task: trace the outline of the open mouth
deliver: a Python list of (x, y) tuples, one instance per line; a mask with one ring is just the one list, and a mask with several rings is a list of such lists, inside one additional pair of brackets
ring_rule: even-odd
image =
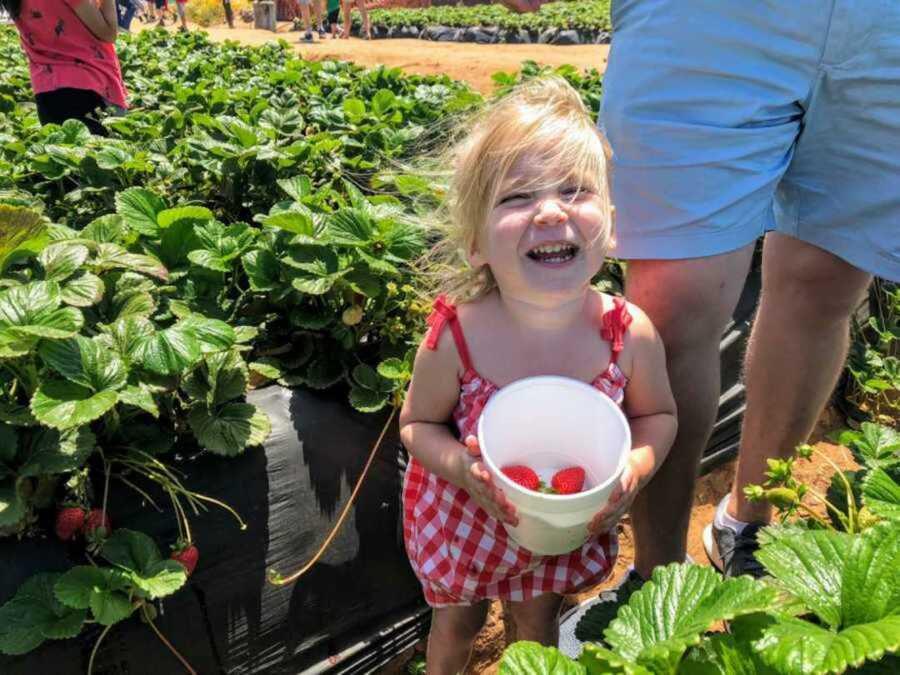
[(579, 249), (576, 245), (568, 243), (552, 243), (537, 246), (529, 250), (526, 254), (529, 258), (538, 262), (549, 264), (559, 264), (567, 262), (573, 259), (577, 254)]

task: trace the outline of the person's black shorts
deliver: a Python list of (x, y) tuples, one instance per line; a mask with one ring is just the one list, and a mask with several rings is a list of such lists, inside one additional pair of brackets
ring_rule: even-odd
[(339, 5), (338, 7), (328, 12), (327, 17), (327, 24), (330, 26), (339, 23), (340, 7)]
[(155, 7), (160, 10), (166, 9), (167, 5), (167, 0), (155, 0)]
[(99, 94), (91, 90), (71, 88), (61, 88), (48, 92), (44, 92), (35, 95), (38, 116), (41, 124), (55, 123), (60, 124), (69, 119), (77, 119), (83, 122), (94, 135), (108, 136), (108, 131), (97, 119), (96, 110), (106, 108), (106, 102)]

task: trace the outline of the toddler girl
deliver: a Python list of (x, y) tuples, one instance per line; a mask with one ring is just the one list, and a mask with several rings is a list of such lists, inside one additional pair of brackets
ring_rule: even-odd
[[(452, 674), (463, 670), (492, 598), (506, 600), (520, 639), (556, 645), (557, 619), (563, 595), (591, 588), (610, 574), (617, 548), (614, 526), (666, 456), (676, 432), (675, 406), (668, 382), (663, 346), (654, 328), (640, 309), (593, 289), (591, 284), (613, 242), (614, 211), (609, 198), (606, 146), (577, 93), (560, 77), (526, 83), (487, 109), (452, 153), (453, 173), (447, 201), (452, 241), (466, 262), (450, 275), (429, 319), (430, 329), (417, 354), (411, 384), (400, 418), (401, 438), (411, 455), (403, 486), (404, 538), (411, 564), (434, 611), (427, 656), (428, 675)], [(518, 515), (482, 462), (474, 434), (479, 414), (492, 394), (514, 380), (537, 375), (562, 375), (589, 383), (621, 405), (632, 426), (633, 446), (625, 471), (607, 506), (590, 522), (590, 537), (582, 547), (563, 555), (539, 556), (510, 540), (502, 523), (516, 524)]]

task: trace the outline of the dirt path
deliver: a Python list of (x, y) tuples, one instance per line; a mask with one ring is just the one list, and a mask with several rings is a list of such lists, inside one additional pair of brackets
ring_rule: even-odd
[[(438, 42), (410, 39), (398, 39), (369, 41), (353, 38), (346, 40), (328, 38), (312, 43), (297, 43), (301, 33), (289, 30), (290, 23), (279, 23), (277, 32), (238, 27), (230, 29), (226, 26), (205, 29), (214, 40), (221, 41), (232, 39), (250, 45), (262, 44), (270, 40), (282, 38), (293, 44), (302, 58), (313, 60), (349, 60), (366, 67), (372, 67), (383, 64), (419, 74), (446, 74), (453, 78), (463, 80), (482, 93), (489, 93), (494, 89), (491, 76), (495, 71), (517, 71), (524, 60), (530, 60), (553, 66), (571, 64), (581, 69), (605, 69), (609, 45), (568, 46), (564, 47), (545, 45), (480, 45), (472, 43)], [(135, 22), (135, 29), (141, 25)]]

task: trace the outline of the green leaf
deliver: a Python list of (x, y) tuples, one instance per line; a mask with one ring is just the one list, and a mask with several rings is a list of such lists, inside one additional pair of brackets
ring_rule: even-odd
[(583, 642), (599, 642), (603, 640), (603, 633), (611, 622), (617, 615), (620, 608), (627, 604), (632, 594), (643, 586), (643, 581), (636, 580), (633, 576), (628, 576), (613, 594), (614, 598), (609, 598), (607, 594), (601, 593), (600, 597), (601, 601), (591, 606), (581, 618), (576, 626), (575, 633), (576, 638)]
[(397, 358), (389, 358), (379, 363), (377, 370), (378, 374), (385, 378), (392, 380), (406, 381), (410, 374), (407, 364), (403, 361)]
[(135, 385), (130, 385), (119, 391), (119, 402), (139, 408), (150, 414), (155, 418), (159, 418), (159, 410), (151, 390), (143, 383), (139, 383)]
[(364, 101), (354, 98), (345, 99), (343, 103), (343, 109), (346, 114), (352, 121), (357, 121), (366, 115), (366, 107)]
[(159, 234), (159, 226), (157, 222), (158, 215), (165, 210), (165, 203), (154, 193), (141, 188), (129, 188), (116, 194), (116, 208), (117, 212), (131, 229), (146, 236), (156, 238)]
[(844, 564), (851, 547), (852, 537), (845, 533), (821, 530), (804, 532), (791, 536), (779, 537), (776, 541), (763, 544), (756, 557), (776, 580), (777, 585), (797, 597), (831, 627), (838, 627), (841, 622), (841, 587)]
[(99, 277), (87, 272), (82, 273), (66, 282), (61, 291), (61, 298), (65, 304), (77, 307), (87, 307), (95, 305), (102, 300), (105, 290), (104, 282)]
[(192, 226), (196, 221), (206, 221), (214, 219), (213, 213), (208, 208), (197, 206), (183, 206), (164, 210), (157, 213), (156, 220), (160, 228), (166, 229), (178, 222), (189, 221)]
[(698, 643), (702, 634), (717, 622), (729, 620), (741, 615), (765, 610), (773, 605), (776, 597), (774, 589), (748, 577), (722, 579), (714, 569), (695, 565), (673, 564), (655, 570), (650, 581), (632, 595), (627, 605), (622, 607), (605, 632), (605, 639), (620, 656), (632, 661), (636, 661), (652, 670), (669, 670), (677, 664), (688, 647)]
[(298, 208), (279, 212), (265, 217), (262, 220), (263, 225), (294, 233), (311, 237), (315, 236), (315, 230), (313, 220), (311, 214), (308, 210), (302, 210)]
[(162, 557), (156, 543), (147, 535), (143, 533), (124, 528), (120, 528), (113, 531), (112, 535), (104, 542), (100, 552), (101, 556), (110, 563), (126, 570), (141, 573), (146, 573), (154, 563), (161, 561)]
[(72, 382), (97, 392), (120, 389), (125, 385), (127, 376), (126, 368), (116, 352), (104, 345), (100, 340), (87, 338), (79, 335), (65, 340), (43, 341), (38, 350), (39, 355), (55, 371)]
[(143, 575), (132, 574), (132, 582), (152, 599), (164, 597), (172, 594), (179, 590), (186, 583), (187, 575), (184, 567), (175, 560), (163, 560), (151, 565)]
[(374, 223), (369, 215), (360, 209), (344, 209), (331, 215), (327, 222), (327, 230), (329, 237), (334, 243), (352, 246), (364, 246), (369, 243), (374, 231)]
[(624, 659), (597, 643), (584, 643), (582, 653), (579, 660), (580, 664), (586, 667), (588, 675), (607, 675), (611, 673), (629, 675), (656, 675), (656, 671), (651, 671), (640, 665)]
[(164, 263), (170, 268), (174, 269), (186, 266), (188, 262), (188, 256), (191, 251), (202, 248), (200, 241), (195, 232), (195, 227), (203, 221), (189, 220), (180, 220), (165, 229), (160, 239), (159, 254)]
[(352, 374), (353, 380), (364, 389), (368, 389), (375, 392), (386, 393), (393, 391), (393, 385), (389, 382), (380, 377), (376, 370), (365, 364), (360, 364), (353, 368)]
[(74, 637), (79, 634), (87, 617), (86, 611), (67, 607), (58, 601), (53, 592), (53, 587), (60, 575), (53, 573), (42, 573), (31, 577), (19, 589), (14, 597), (0, 608), (0, 652), (10, 655), (18, 655), (27, 653), (43, 643), (45, 639), (61, 639)]
[(54, 594), (59, 601), (70, 608), (79, 609), (90, 609), (92, 596), (97, 593), (124, 590), (128, 587), (127, 578), (123, 576), (119, 570), (84, 565), (74, 567), (61, 575), (54, 585)]
[(244, 255), (241, 261), (248, 278), (251, 289), (255, 291), (269, 291), (275, 288), (279, 280), (279, 266), (277, 258), (268, 250), (259, 249), (248, 252)]
[(100, 243), (116, 243), (122, 241), (126, 238), (126, 230), (125, 225), (121, 216), (116, 214), (109, 214), (93, 219), (80, 233), (80, 238), (87, 239)]
[(141, 358), (141, 345), (145, 339), (154, 335), (154, 328), (152, 323), (144, 317), (130, 317), (118, 318), (112, 325), (108, 327), (106, 333), (109, 337), (111, 346), (118, 354), (127, 367)]
[(23, 482), (12, 479), (8, 479), (4, 481), (0, 481), (0, 527), (7, 527), (15, 525), (25, 516), (27, 509), (26, 499), (23, 494)]
[(29, 451), (25, 454), (23, 464), (19, 471), (20, 477), (35, 476), (42, 474), (56, 474), (74, 470), (82, 467), (96, 447), (96, 438), (89, 428), (83, 426), (62, 431), (55, 429), (40, 428), (31, 439)]
[(206, 249), (196, 249), (188, 253), (188, 258), (192, 263), (213, 271), (226, 272), (231, 269), (231, 265), (222, 258), (213, 252)]
[(299, 175), (277, 181), (277, 185), (289, 196), (295, 201), (300, 202), (306, 196), (312, 194), (312, 183), (309, 177), (305, 175)]
[(242, 452), (246, 447), (262, 444), (270, 432), (271, 424), (267, 416), (254, 405), (245, 403), (229, 403), (215, 409), (211, 409), (203, 405), (198, 405), (189, 412), (188, 421), (200, 445), (214, 453), (226, 456), (233, 456)]
[(119, 622), (129, 617), (133, 611), (133, 606), (128, 596), (121, 593), (95, 591), (91, 597), (90, 608), (93, 615), (99, 624), (108, 626)]
[(707, 637), (701, 644), (691, 650), (678, 668), (678, 675), (777, 675), (777, 672), (766, 665), (752, 648), (750, 642), (736, 639), (734, 635), (726, 634), (716, 634)]
[(273, 363), (258, 361), (247, 364), (250, 371), (252, 371), (268, 379), (276, 380), (281, 377), (282, 377), (283, 373), (279, 367)]
[(862, 483), (863, 502), (875, 515), (894, 520), (900, 520), (900, 485), (884, 470), (879, 468), (868, 472)]
[(98, 249), (93, 260), (94, 267), (101, 271), (116, 269), (121, 269), (138, 272), (164, 280), (168, 280), (168, 272), (165, 266), (157, 259), (152, 256), (130, 253), (120, 245), (112, 243), (103, 243), (98, 245)]
[(765, 636), (754, 644), (754, 648), (761, 652), (763, 660), (780, 672), (801, 675), (842, 672), (850, 666), (858, 666), (868, 659), (874, 660), (880, 658), (887, 652), (896, 652), (900, 646), (900, 615), (893, 615), (868, 624), (853, 626), (836, 633), (824, 627), (794, 617), (784, 617), (765, 631)]
[(311, 295), (322, 295), (326, 293), (333, 287), (335, 282), (342, 276), (342, 272), (337, 274), (320, 277), (304, 277), (298, 276), (292, 279), (292, 286), (299, 291)]
[(396, 105), (397, 97), (391, 90), (385, 89), (380, 89), (372, 98), (371, 104), (373, 112), (378, 115), (382, 115), (390, 110)]
[(560, 675), (586, 675), (587, 671), (581, 664), (571, 660), (554, 647), (546, 647), (536, 642), (524, 641), (517, 641), (504, 651), (499, 667), (499, 675), (541, 675), (545, 674)]
[(185, 380), (182, 387), (193, 399), (203, 402), (208, 406), (212, 407), (242, 396), (246, 393), (249, 380), (249, 375), (247, 367), (239, 353), (235, 351), (226, 351), (207, 355)]
[(37, 258), (44, 270), (45, 279), (59, 282), (66, 279), (82, 267), (89, 255), (89, 249), (83, 245), (63, 242), (48, 245)]
[(38, 388), (31, 401), (31, 410), (37, 420), (47, 426), (62, 430), (83, 425), (99, 418), (115, 406), (119, 395), (114, 391), (103, 391), (95, 393), (89, 389), (65, 380), (45, 380)]
[(180, 375), (194, 365), (200, 358), (202, 354), (200, 342), (193, 331), (184, 326), (182, 322), (141, 340), (138, 352), (142, 364), (150, 371), (162, 375)]
[(308, 386), (314, 389), (325, 389), (335, 384), (343, 379), (346, 372), (342, 363), (335, 359), (330, 359), (325, 356), (314, 359), (309, 365), (305, 374), (305, 380)]
[(117, 294), (112, 304), (111, 313), (115, 316), (117, 321), (129, 318), (133, 318), (137, 319), (151, 317), (156, 310), (156, 303), (153, 297), (149, 292), (140, 290), (135, 290)]
[(349, 397), (351, 405), (356, 409), (362, 412), (375, 412), (381, 409), (388, 403), (389, 397), (388, 393), (373, 391), (362, 387), (352, 386)]
[(859, 462), (870, 468), (885, 468), (900, 463), (900, 432), (887, 426), (868, 422), (863, 422), (860, 431), (847, 431), (841, 434), (838, 439), (840, 443), (849, 446)]
[(202, 352), (207, 353), (229, 349), (236, 343), (236, 336), (233, 328), (224, 321), (208, 318), (198, 314), (194, 314), (185, 319), (178, 324), (184, 330), (189, 332), (198, 340)]
[(60, 286), (54, 281), (35, 282), (11, 288), (0, 293), (0, 344), (6, 341), (11, 343), (16, 338), (24, 338), (30, 336), (60, 339), (70, 337), (79, 332), (83, 324), (83, 317), (80, 311), (74, 308), (57, 309), (61, 301)]

